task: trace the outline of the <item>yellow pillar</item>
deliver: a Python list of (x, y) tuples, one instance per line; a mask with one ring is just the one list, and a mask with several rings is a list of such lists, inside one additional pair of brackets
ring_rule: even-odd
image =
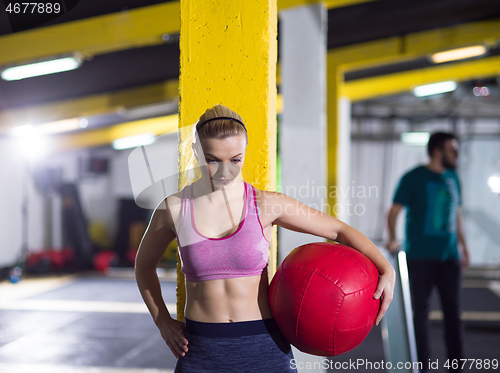
[(333, 192), (339, 187), (339, 180), (338, 176), (340, 159), (339, 154), (340, 130), (339, 123), (339, 101), (343, 91), (344, 83), (344, 74), (342, 68), (331, 58), (327, 56), (327, 192), (328, 213), (337, 217), (338, 208), (336, 206), (338, 202), (337, 193)]
[[(223, 104), (240, 114), (244, 121), (248, 130), (249, 140), (243, 173), (244, 179), (260, 189), (274, 190), (276, 181), (276, 94), (277, 30), (277, 9), (276, 0), (181, 0), (180, 59), (180, 87), (179, 124), (180, 128), (193, 125), (206, 109), (216, 104)], [(185, 291), (184, 277), (178, 267), (177, 319), (184, 320)], [(272, 240), (270, 273), (274, 273), (276, 260), (276, 239)], [(179, 156), (179, 166), (181, 175), (187, 160), (181, 149)], [(184, 141), (181, 135), (180, 142)]]

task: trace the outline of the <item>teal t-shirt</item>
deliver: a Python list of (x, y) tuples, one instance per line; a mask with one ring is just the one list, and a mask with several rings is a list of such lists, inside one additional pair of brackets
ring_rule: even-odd
[(408, 259), (447, 260), (459, 260), (459, 255), (457, 246), (456, 221), (457, 209), (461, 204), (460, 186), (457, 174), (453, 171), (448, 170), (441, 174), (435, 173), (424, 166), (420, 166), (405, 174), (400, 181), (394, 197), (393, 202), (406, 206), (406, 238), (404, 246)]

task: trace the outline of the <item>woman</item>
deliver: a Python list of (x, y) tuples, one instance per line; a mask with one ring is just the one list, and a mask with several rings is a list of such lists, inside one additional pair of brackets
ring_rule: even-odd
[[(282, 336), (273, 320), (267, 296), (268, 288), (267, 265), (269, 243), (274, 225), (300, 232), (308, 233), (347, 244), (359, 250), (372, 260), (381, 274), (374, 298), (382, 298), (380, 310), (375, 322), (378, 324), (392, 299), (395, 276), (394, 270), (372, 242), (361, 233), (331, 216), (308, 207), (292, 198), (280, 193), (258, 190), (238, 177), (243, 166), (248, 137), (245, 125), (239, 115), (222, 105), (216, 105), (201, 116), (196, 126), (197, 138), (192, 146), (196, 158), (201, 166), (201, 178), (179, 192), (167, 197), (162, 209), (156, 209), (138, 252), (136, 262), (136, 277), (140, 291), (164, 340), (177, 358), (175, 372), (292, 372), (290, 361), (293, 357), (290, 346)], [(186, 294), (185, 323), (171, 318), (162, 298), (156, 267), (169, 243), (176, 238), (178, 242), (183, 271), (186, 276)]]

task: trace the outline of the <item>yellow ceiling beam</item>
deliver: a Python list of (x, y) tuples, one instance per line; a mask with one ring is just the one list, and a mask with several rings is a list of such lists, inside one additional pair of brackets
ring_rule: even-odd
[(342, 67), (345, 71), (404, 61), (423, 57), (436, 52), (476, 44), (483, 44), (487, 46), (495, 46), (500, 39), (500, 18), (476, 22), (466, 23), (454, 26), (413, 33), (404, 35), (336, 48), (328, 51), (328, 59), (333, 63)]
[[(163, 43), (162, 34), (178, 33), (180, 28), (179, 2), (174, 1), (105, 15), (25, 31), (0, 37), (0, 62), (0, 66), (78, 51), (88, 56)], [(443, 50), (479, 43), (493, 46), (500, 38), (500, 20), (499, 18), (415, 33), (337, 48), (330, 50), (328, 56), (337, 64), (349, 69), (410, 59)], [(371, 0), (325, 0), (325, 5), (329, 8), (351, 5)], [(293, 6), (305, 5), (317, 3), (313, 0), (280, 0), (277, 5), (282, 9)]]
[[(21, 32), (0, 37), (0, 52), (0, 66), (78, 51), (89, 56), (121, 50), (163, 43), (162, 35), (180, 32), (179, 2), (174, 1), (90, 18)], [(500, 38), (500, 18), (468, 23), (448, 27), (425, 31), (332, 49), (328, 53), (328, 58), (347, 70), (402, 61), (424, 56), (438, 51), (476, 44), (495, 45)], [(281, 0), (278, 4), (281, 9), (293, 6), (315, 4), (315, 0)], [(324, 3), (330, 8), (355, 4), (370, 0), (328, 0)]]
[[(377, 1), (375, 0), (323, 0), (327, 9), (331, 9), (336, 8), (345, 7), (358, 4), (361, 3), (373, 1)], [(307, 5), (309, 4), (305, 4), (303, 5)], [(309, 3), (310, 5), (310, 2), (306, 2)]]
[(85, 56), (89, 56), (164, 43), (162, 39), (162, 34), (178, 33), (180, 28), (179, 2), (168, 2), (115, 13), (29, 30), (0, 37), (0, 66), (24, 61), (28, 61), (79, 51)]
[[(63, 151), (72, 149), (85, 148), (107, 145), (118, 139), (148, 133), (159, 135), (177, 130), (178, 126), (178, 114), (129, 122), (109, 127), (92, 130), (82, 131), (49, 136), (50, 141), (53, 145), (51, 150), (55, 151)], [(282, 95), (277, 95), (277, 113), (279, 114), (282, 110)]]
[[(122, 138), (148, 133), (159, 135), (177, 130), (178, 126), (178, 114), (148, 119), (133, 121), (108, 127), (75, 132), (71, 132), (55, 135), (49, 135), (46, 137), (52, 145), (51, 147), (52, 151), (64, 151), (72, 149), (86, 148), (111, 144), (115, 140)], [(277, 97), (277, 113), (282, 112), (282, 98), (280, 94)]]
[(377, 97), (402, 93), (410, 91), (416, 86), (438, 82), (452, 80), (458, 82), (484, 78), (495, 76), (500, 74), (500, 56), (485, 58), (434, 66), (426, 68), (356, 80), (346, 82), (341, 96), (347, 96), (351, 101), (357, 101), (371, 99)]
[[(90, 55), (162, 43), (161, 36), (166, 33), (177, 33), (179, 29), (179, 2), (155, 5), (27, 31), (0, 37), (0, 51), (9, 51), (0, 55), (0, 65), (70, 52), (77, 50), (85, 54)], [(498, 18), (378, 40), (334, 49), (328, 52), (328, 62), (337, 65), (344, 71), (413, 59), (439, 51), (475, 44), (494, 45), (500, 38), (500, 20)], [(114, 112), (124, 107), (144, 105), (169, 100), (178, 96), (178, 80), (166, 82), (112, 93), (94, 95), (82, 98), (0, 112), (0, 128), (4, 129), (17, 124), (36, 123)], [(483, 60), (433, 67), (428, 69), (359, 80), (347, 83), (344, 93), (354, 101), (407, 91), (412, 85), (423, 84), (427, 81), (443, 80), (444, 75), (432, 75), (431, 71), (455, 71), (460, 80), (496, 75), (494, 63), (486, 63), (487, 71), (482, 67), (468, 68), (459, 66), (473, 66), (480, 61), (492, 61), (492, 57)], [(282, 0), (279, 4), (280, 8), (316, 3), (308, 0)], [(333, 0), (325, 2), (328, 7), (351, 5), (366, 0)], [(74, 134), (80, 136), (91, 130)], [(449, 67), (456, 65), (456, 70)]]
[[(31, 123), (27, 118), (49, 118), (53, 121), (70, 118), (76, 118), (113, 112), (125, 107), (130, 107), (170, 100), (177, 99), (178, 85), (178, 80), (170, 80), (165, 82), (107, 94), (91, 96), (44, 105), (33, 106), (7, 112), (0, 112), (0, 122), (6, 126), (0, 126), (0, 134), (6, 133), (8, 129), (16, 125)], [(107, 145), (120, 138), (147, 133), (153, 133), (157, 135), (169, 132), (177, 129), (177, 114), (155, 118), (128, 122), (121, 124), (104, 128), (53, 135), (47, 137), (53, 144), (53, 150), (58, 151), (72, 149)], [(277, 100), (277, 113), (281, 113), (283, 105), (282, 96), (278, 93)], [(24, 112), (28, 113), (25, 117), (21, 116)], [(12, 120), (16, 117), (20, 120)]]
[(278, 10), (281, 10), (294, 7), (300, 6), (304, 6), (316, 4), (322, 2), (325, 6), (328, 10), (329, 9), (344, 7), (371, 1), (376, 1), (374, 0), (325, 0), (321, 1), (307, 0), (277, 0)]
[[(457, 82), (494, 76), (500, 74), (500, 56), (486, 58), (435, 66), (427, 68), (362, 79), (346, 82), (341, 95), (347, 97), (352, 101), (364, 100), (411, 91), (415, 86), (448, 80), (453, 80)], [(130, 122), (105, 128), (50, 136), (54, 144), (54, 150), (64, 150), (97, 146), (109, 144), (120, 138), (146, 133), (163, 134), (177, 129), (177, 115), (148, 119)], [(131, 100), (138, 96), (130, 90), (119, 92), (115, 98), (118, 103)], [(152, 92), (167, 84), (173, 86), (179, 83), (175, 80), (149, 86), (148, 90)], [(281, 112), (282, 103), (281, 96), (278, 94), (278, 113)], [(82, 102), (92, 103), (92, 99), (83, 97)], [(74, 100), (73, 104), (78, 110), (80, 100)], [(101, 105), (100, 108), (107, 112), (105, 105)], [(65, 105), (58, 103), (64, 111)], [(54, 109), (47, 107), (43, 109), (50, 111)]]
[[(30, 61), (74, 52), (78, 51), (88, 58), (95, 55), (114, 52), (122, 50), (154, 45), (165, 43), (161, 35), (179, 33), (180, 27), (180, 3), (175, 1), (148, 6), (125, 11), (29, 30), (0, 37), (0, 66)], [(277, 3), (280, 10), (288, 7), (315, 4), (321, 1), (307, 0), (282, 0)], [(333, 8), (346, 6), (373, 0), (326, 0), (324, 2), (327, 8)]]
[(139, 135), (147, 133), (151, 133), (156, 136), (178, 130), (178, 114), (165, 116), (160, 117), (129, 122), (109, 127), (77, 132), (50, 136), (48, 137), (52, 151), (61, 151), (107, 145), (118, 139), (128, 137)]
[[(178, 79), (173, 79), (164, 82), (151, 84), (129, 89), (118, 91), (86, 96), (79, 98), (59, 101), (39, 105), (27, 106), (10, 110), (0, 111), (0, 134), (4, 133), (13, 127), (25, 124), (30, 124), (34, 125), (39, 124), (67, 119), (93, 116), (113, 113), (125, 108), (131, 108), (143, 105), (153, 104), (161, 102), (178, 100), (178, 93), (179, 83)], [(278, 95), (277, 104), (277, 110), (281, 113), (282, 103), (281, 95)]]
[(178, 99), (178, 79), (174, 79), (163, 82), (151, 84), (124, 90), (110, 92), (54, 102), (38, 105), (28, 106), (4, 111), (0, 111), (0, 134), (17, 125), (45, 123), (65, 119), (83, 117), (106, 114), (117, 112), (121, 109), (162, 102), (176, 100)]

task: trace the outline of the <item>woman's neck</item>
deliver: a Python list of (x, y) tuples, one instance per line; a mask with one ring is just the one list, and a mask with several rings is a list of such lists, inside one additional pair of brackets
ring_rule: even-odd
[(197, 181), (193, 183), (193, 194), (195, 198), (199, 198), (205, 196), (210, 203), (218, 203), (222, 195), (226, 194), (227, 198), (231, 200), (231, 197), (239, 197), (241, 193), (241, 189), (243, 188), (243, 181), (237, 178), (230, 183), (222, 187), (218, 187), (212, 183), (210, 178), (202, 178)]

